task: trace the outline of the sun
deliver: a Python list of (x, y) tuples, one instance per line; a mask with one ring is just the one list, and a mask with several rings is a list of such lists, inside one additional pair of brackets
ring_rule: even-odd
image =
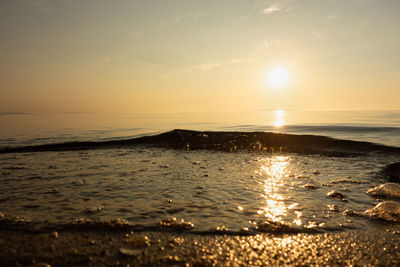
[(268, 85), (274, 88), (279, 88), (283, 87), (288, 83), (289, 77), (289, 73), (287, 69), (283, 67), (279, 66), (271, 69), (268, 73)]

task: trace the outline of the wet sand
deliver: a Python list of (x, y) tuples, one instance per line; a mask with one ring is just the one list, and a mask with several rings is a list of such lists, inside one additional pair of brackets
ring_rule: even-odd
[(158, 266), (162, 265), (183, 266), (245, 266), (252, 265), (256, 266), (269, 265), (277, 266), (288, 265), (303, 265), (363, 266), (367, 265), (394, 266), (400, 266), (400, 234), (396, 232), (368, 232), (358, 231), (342, 233), (318, 234), (262, 234), (242, 236), (238, 235), (199, 235), (180, 232), (140, 232), (102, 230), (98, 231), (76, 231), (26, 232), (14, 229), (2, 229), (0, 233), (0, 266), (136, 266)]

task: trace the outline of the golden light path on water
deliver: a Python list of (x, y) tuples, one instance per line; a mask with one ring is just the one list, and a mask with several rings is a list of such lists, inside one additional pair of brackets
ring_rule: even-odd
[[(295, 203), (290, 205), (289, 206), (285, 204), (285, 198), (279, 193), (282, 187), (285, 186), (285, 182), (283, 180), (289, 176), (288, 168), (291, 158), (288, 156), (274, 156), (276, 157), (267, 158), (263, 159), (263, 164), (261, 167), (260, 174), (266, 175), (266, 178), (263, 183), (264, 191), (263, 197), (265, 198), (265, 207), (261, 207), (257, 212), (258, 214), (263, 215), (271, 221), (276, 222), (283, 222), (283, 217), (288, 216), (288, 211), (293, 209), (299, 204)], [(297, 225), (301, 225), (302, 223), (301, 219), (302, 213), (297, 211), (295, 211), (296, 218), (294, 219), (293, 223)]]
[(285, 125), (285, 120), (283, 118), (285, 112), (283, 111), (285, 110), (276, 110), (274, 111), (275, 119), (275, 120), (273, 124), (275, 127), (279, 128)]

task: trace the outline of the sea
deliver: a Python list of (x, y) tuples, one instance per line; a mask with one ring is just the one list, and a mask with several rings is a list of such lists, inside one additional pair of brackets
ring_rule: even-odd
[(316, 233), (358, 231), (390, 231), (400, 233), (400, 187), (382, 172), (389, 165), (400, 161), (400, 110), (370, 111), (326, 111), (258, 110), (245, 112), (182, 112), (154, 113), (120, 112), (76, 113), (0, 113), (0, 221), (15, 224), (25, 224), (29, 227), (69, 227), (79, 225), (91, 225), (95, 228), (106, 223), (130, 225), (137, 231), (184, 231), (201, 234), (240, 234), (249, 235), (265, 232), (275, 233), (308, 232)]

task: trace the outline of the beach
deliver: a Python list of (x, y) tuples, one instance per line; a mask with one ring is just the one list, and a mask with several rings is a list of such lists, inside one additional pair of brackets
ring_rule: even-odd
[[(0, 234), (1, 238), (0, 247), (1, 251), (0, 262), (3, 266), (130, 266), (282, 266), (314, 266), (318, 265), (331, 266), (398, 266), (400, 262), (399, 245), (400, 237), (399, 233), (358, 231), (354, 232), (323, 234), (262, 234), (246, 236), (234, 235), (198, 235), (179, 233), (144, 232), (140, 233), (110, 230), (96, 231), (65, 231), (34, 233), (9, 230), (2, 230)], [(138, 240), (132, 244), (132, 239)]]

